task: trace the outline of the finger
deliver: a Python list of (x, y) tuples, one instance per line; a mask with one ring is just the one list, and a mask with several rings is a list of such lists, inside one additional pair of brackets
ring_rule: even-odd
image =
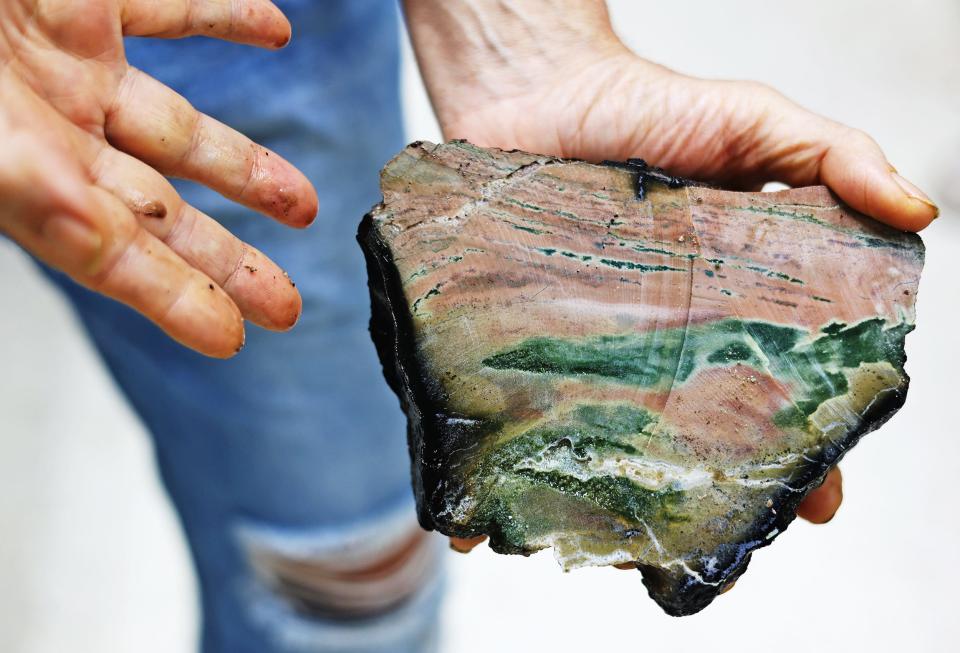
[(478, 537), (465, 538), (450, 537), (450, 548), (459, 553), (468, 553), (474, 549), (478, 545), (486, 540), (488, 536), (476, 536)]
[(117, 148), (143, 161), (165, 175), (190, 179), (206, 185), (230, 199), (268, 215), (290, 226), (303, 227), (311, 223), (316, 215), (318, 202), (315, 190), (304, 175), (278, 155), (258, 145), (229, 127), (195, 110), (186, 99), (147, 75), (130, 67), (112, 107), (107, 114), (105, 128), (108, 141)]
[(283, 330), (291, 328), (298, 321), (302, 305), (300, 295), (284, 272), (261, 252), (238, 239), (217, 222), (183, 201), (170, 183), (161, 175), (139, 160), (109, 147), (104, 147), (91, 170), (91, 175), (95, 183), (120, 198), (138, 219), (140, 225), (167, 245), (189, 264), (203, 272), (230, 295), (246, 319), (268, 329)]
[(269, 0), (124, 0), (121, 9), (121, 22), (125, 36), (146, 36), (164, 38), (177, 38), (200, 35), (268, 48), (284, 47), (290, 40), (291, 26), (280, 10)]
[(900, 175), (888, 161), (875, 141), (865, 134), (852, 129), (842, 128), (837, 136), (832, 139), (830, 146), (820, 165), (819, 175), (821, 181), (829, 187), (846, 203), (855, 209), (899, 229), (910, 231), (918, 231), (929, 225), (940, 213), (935, 203), (917, 187)]
[(855, 210), (902, 230), (917, 231), (924, 228), (940, 214), (935, 203), (917, 187), (898, 174), (876, 142), (866, 134), (809, 112), (769, 89), (762, 89), (757, 93), (765, 99), (760, 103), (767, 108), (766, 115), (775, 116), (772, 126), (762, 132), (761, 140), (766, 142), (767, 159), (766, 168), (775, 172), (775, 178), (794, 186), (823, 183)]
[[(244, 341), (243, 321), (239, 310), (227, 294), (208, 277), (189, 265), (155, 237), (139, 226), (129, 210), (110, 194), (93, 187), (90, 206), (98, 211), (99, 217), (93, 225), (75, 215), (53, 214), (41, 221), (38, 231), (15, 234), (19, 242), (42, 259), (50, 262), (84, 286), (130, 306), (151, 320), (176, 341), (207, 356), (222, 358), (231, 357), (241, 349)], [(80, 252), (76, 253), (64, 256), (63, 252)]]
[(834, 467), (828, 474), (822, 485), (807, 496), (798, 508), (797, 515), (815, 524), (822, 524), (828, 522), (834, 517), (842, 502), (842, 476), (839, 468)]
[(79, 283), (131, 306), (156, 323), (174, 339), (204, 354), (217, 357), (231, 357), (244, 344), (243, 324), (239, 311), (229, 296), (205, 275), (191, 267), (162, 243), (139, 226), (134, 216), (116, 197), (90, 184), (79, 164), (41, 140), (13, 136), (0, 151), (0, 199), (0, 229), (40, 259), (61, 270)]
[(121, 202), (105, 191), (101, 191), (100, 208), (107, 217), (103, 250), (92, 268), (72, 276), (81, 284), (130, 306), (154, 322), (173, 339), (205, 355), (220, 358), (228, 358), (239, 352), (244, 342), (244, 329), (241, 313), (229, 296), (206, 275), (189, 265), (155, 237), (136, 224), (136, 219)]

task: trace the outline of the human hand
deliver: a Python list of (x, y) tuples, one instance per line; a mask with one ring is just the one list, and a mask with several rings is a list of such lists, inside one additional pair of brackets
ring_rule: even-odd
[(758, 190), (769, 180), (795, 186), (825, 184), (852, 208), (900, 229), (915, 231), (924, 228), (937, 216), (937, 207), (918, 189), (897, 174), (877, 144), (868, 135), (805, 110), (769, 87), (753, 82), (703, 80), (685, 76), (642, 59), (627, 49), (613, 33), (603, 0), (530, 0), (523, 12), (509, 11), (493, 0), (406, 0), (408, 20), (424, 78), (446, 138), (464, 138), (475, 144), (595, 161), (640, 158), (673, 174), (737, 190)]
[(32, 254), (86, 286), (134, 307), (183, 344), (209, 356), (230, 357), (243, 346), (243, 318), (270, 329), (288, 329), (299, 319), (300, 295), (277, 265), (180, 198), (165, 175), (201, 182), (227, 197), (293, 227), (306, 227), (317, 213), (317, 195), (307, 179), (283, 159), (195, 109), (184, 98), (126, 63), (123, 36), (180, 37), (202, 35), (268, 48), (283, 47), (290, 38), (290, 24), (269, 0), (10, 0), (0, 4), (0, 202), (0, 229)]
[[(851, 207), (902, 230), (921, 230), (937, 216), (937, 208), (921, 191), (895, 173), (879, 146), (866, 134), (806, 111), (772, 89), (756, 83), (702, 80), (684, 76), (635, 56), (614, 35), (602, 0), (532, 0), (522, 13), (506, 11), (499, 3), (482, 0), (405, 0), (408, 21), (426, 84), (446, 138), (464, 138), (476, 144), (596, 161), (641, 158), (674, 174), (734, 189), (758, 189), (771, 180), (797, 186), (824, 183)], [(842, 502), (842, 479), (839, 469), (832, 469), (821, 487), (808, 494), (797, 515), (816, 524), (831, 520)], [(467, 552), (485, 539), (450, 538), (453, 549)]]

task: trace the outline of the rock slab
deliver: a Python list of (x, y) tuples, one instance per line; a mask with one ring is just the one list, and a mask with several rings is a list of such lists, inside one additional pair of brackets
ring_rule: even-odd
[(890, 229), (847, 208), (823, 186), (768, 193), (736, 193), (689, 185), (631, 164), (600, 165), (453, 142), (445, 144), (413, 143), (382, 171), (383, 202), (363, 219), (358, 237), (367, 259), (373, 310), (371, 329), (387, 378), (407, 414), (414, 487), (422, 526), (455, 536), (489, 535), (491, 548), (501, 553), (528, 554), (550, 546), (564, 568), (635, 563), (652, 598), (670, 615), (699, 612), (744, 572), (753, 551), (769, 544), (794, 520), (797, 506), (860, 437), (884, 423), (904, 402), (908, 384), (903, 341), (914, 324), (914, 303), (925, 251), (919, 237)]

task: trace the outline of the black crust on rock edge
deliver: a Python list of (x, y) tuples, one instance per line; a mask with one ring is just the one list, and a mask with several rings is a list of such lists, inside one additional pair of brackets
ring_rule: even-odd
[(449, 424), (445, 407), (445, 398), (441, 390), (426, 377), (415, 351), (412, 317), (397, 276), (390, 273), (394, 268), (392, 255), (376, 234), (372, 214), (367, 214), (361, 222), (357, 238), (365, 255), (372, 308), (370, 330), (387, 382), (400, 400), (401, 407), (408, 419), (408, 445), (411, 457), (411, 472), (419, 522), (425, 530), (438, 530), (446, 535), (471, 538), (482, 533), (478, 531), (463, 531), (438, 522), (435, 517), (443, 508), (444, 491), (448, 484), (448, 472), (454, 464), (445, 453), (458, 447), (439, 447), (440, 442), (472, 441), (483, 434), (481, 429), (463, 427), (440, 430), (443, 424)]
[(825, 447), (800, 479), (801, 492), (785, 490), (776, 497), (769, 519), (755, 521), (746, 545), (732, 545), (726, 553), (726, 563), (714, 574), (703, 577), (706, 582), (722, 581), (722, 585), (714, 586), (697, 582), (688, 576), (678, 582), (660, 569), (651, 566), (639, 567), (649, 595), (667, 614), (678, 617), (692, 615), (702, 610), (746, 571), (753, 552), (773, 543), (775, 538), (766, 539), (766, 534), (775, 528), (781, 535), (796, 518), (796, 510), (805, 497), (823, 483), (827, 474), (863, 436), (881, 427), (904, 405), (910, 380), (905, 374), (905, 383), (901, 388), (889, 391), (863, 415), (861, 425), (842, 441)]
[[(532, 552), (510, 549), (496, 524), (476, 524), (468, 531), (439, 518), (444, 506), (454, 463), (446, 453), (474, 441), (496, 425), (463, 426), (461, 422), (452, 422), (443, 390), (428, 377), (416, 352), (412, 315), (389, 249), (377, 234), (372, 213), (367, 213), (360, 224), (357, 239), (365, 256), (372, 310), (370, 330), (387, 382), (398, 397), (408, 420), (408, 444), (411, 456), (411, 470), (419, 521), (423, 528), (456, 537), (489, 536), (491, 548), (498, 552), (528, 554)], [(771, 544), (775, 538), (766, 537), (772, 531), (782, 533), (796, 517), (796, 508), (809, 493), (821, 485), (830, 469), (866, 434), (880, 427), (902, 407), (906, 398), (910, 378), (905, 376), (903, 386), (887, 392), (862, 415), (861, 424), (842, 441), (825, 446), (797, 481), (800, 491), (784, 489), (773, 500), (773, 508), (764, 519), (756, 520), (746, 541), (719, 552), (717, 571), (703, 576), (702, 583), (687, 575), (674, 575), (653, 566), (638, 565), (650, 596), (664, 611), (673, 616), (691, 615), (705, 608), (746, 570), (753, 551)], [(637, 174), (637, 197), (643, 198), (645, 184), (651, 181), (673, 187), (700, 184), (668, 175), (637, 159), (624, 163), (604, 161), (604, 165), (628, 170)]]
[[(411, 455), (411, 469), (420, 525), (458, 538), (489, 534), (493, 549), (506, 553), (530, 553), (505, 549), (494, 525), (475, 531), (463, 531), (437, 521), (435, 517), (441, 510), (450, 462), (439, 443), (453, 439), (467, 442), (481, 435), (473, 429), (441, 429), (445, 421), (444, 398), (429, 390), (413, 347), (414, 339), (412, 317), (397, 276), (390, 274), (393, 264), (391, 252), (376, 236), (372, 214), (366, 214), (360, 226), (358, 237), (366, 259), (372, 308), (370, 331), (388, 383), (400, 399), (401, 406), (408, 418), (408, 444)], [(730, 545), (716, 574), (703, 578), (707, 583), (723, 582), (716, 586), (697, 582), (688, 576), (678, 579), (652, 566), (639, 567), (650, 596), (671, 616), (685, 616), (701, 611), (746, 570), (752, 552), (773, 542), (764, 535), (776, 528), (781, 534), (796, 517), (796, 510), (802, 500), (823, 482), (827, 473), (860, 438), (881, 426), (901, 408), (905, 401), (907, 388), (905, 384), (901, 389), (890, 391), (865, 414), (860, 427), (843, 441), (824, 448), (798, 485), (804, 488), (801, 492), (783, 491), (776, 499), (769, 519), (755, 522), (747, 544)], [(438, 488), (431, 496), (428, 488)]]

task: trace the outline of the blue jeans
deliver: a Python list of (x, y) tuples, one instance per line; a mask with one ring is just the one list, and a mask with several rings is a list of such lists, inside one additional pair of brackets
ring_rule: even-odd
[(214, 653), (329, 652), (417, 652), (434, 650), (442, 579), (438, 563), (440, 541), (417, 530), (411, 492), (404, 417), (385, 382), (367, 331), (369, 301), (362, 255), (354, 239), (359, 218), (379, 199), (378, 169), (403, 146), (398, 83), (398, 27), (395, 0), (280, 0), (294, 27), (294, 41), (283, 51), (269, 52), (207, 39), (179, 41), (128, 40), (129, 61), (185, 95), (197, 107), (283, 155), (313, 180), (321, 199), (320, 217), (303, 233), (279, 225), (192, 183), (176, 183), (183, 198), (277, 261), (297, 283), (304, 300), (303, 317), (293, 332), (277, 335), (249, 325), (246, 348), (232, 361), (210, 361), (179, 346), (130, 309), (82, 289), (55, 273), (119, 385), (152, 434), (161, 475), (185, 528), (200, 584), (203, 613), (203, 651)]

